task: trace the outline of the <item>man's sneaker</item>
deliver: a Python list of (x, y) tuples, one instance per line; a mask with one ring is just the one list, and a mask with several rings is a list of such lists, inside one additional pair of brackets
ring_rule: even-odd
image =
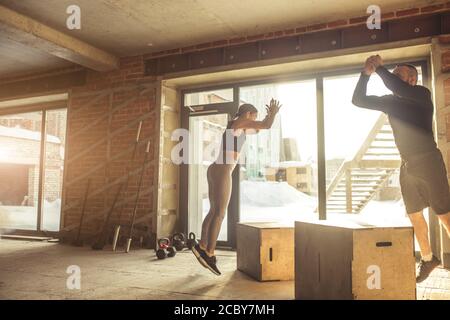
[(420, 283), (427, 279), (431, 272), (439, 265), (439, 261), (433, 255), (433, 259), (431, 261), (427, 261), (421, 260), (417, 268), (416, 283)]

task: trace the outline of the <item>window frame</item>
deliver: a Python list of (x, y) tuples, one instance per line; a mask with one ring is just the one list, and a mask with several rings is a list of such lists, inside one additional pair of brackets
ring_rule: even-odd
[[(0, 116), (17, 115), (35, 112), (42, 112), (41, 118), (40, 141), (39, 173), (38, 192), (37, 219), (36, 229), (20, 229), (14, 228), (14, 232), (7, 232), (9, 229), (0, 226), (1, 234), (31, 236), (50, 236), (54, 237), (58, 236), (61, 230), (62, 222), (62, 207), (60, 214), (60, 222), (59, 231), (48, 231), (42, 229), (43, 219), (43, 202), (45, 178), (45, 162), (47, 138), (46, 132), (47, 126), (46, 120), (48, 111), (60, 110), (67, 109), (66, 133), (65, 140), (67, 144), (68, 124), (69, 124), (68, 119), (69, 109), (66, 100), (34, 105), (11, 107), (0, 109)], [(64, 180), (65, 174), (63, 174), (62, 185), (62, 199), (64, 196)], [(67, 153), (67, 145), (65, 148), (65, 160)], [(64, 168), (65, 173), (66, 168)]]
[[(361, 73), (363, 68), (359, 65), (335, 70), (328, 70), (311, 73), (301, 74), (297, 73), (288, 75), (274, 76), (263, 79), (237, 82), (230, 84), (215, 85), (199, 87), (192, 89), (181, 89), (181, 110), (182, 124), (183, 128), (188, 129), (189, 116), (195, 116), (196, 113), (185, 109), (190, 109), (184, 105), (184, 98), (185, 94), (217, 90), (228, 88), (233, 88), (234, 102), (219, 104), (201, 105), (202, 111), (207, 112), (227, 112), (232, 116), (239, 106), (239, 88), (269, 84), (277, 84), (312, 80), (316, 80), (316, 105), (317, 131), (316, 135), (318, 147), (318, 179), (317, 183), (318, 187), (318, 215), (320, 220), (326, 220), (327, 216), (326, 207), (327, 202), (326, 195), (326, 168), (325, 145), (325, 125), (324, 102), (324, 79), (327, 78)], [(217, 243), (220, 245), (225, 245), (235, 248), (235, 225), (239, 220), (240, 215), (239, 196), (240, 191), (239, 180), (239, 174), (240, 168), (239, 164), (233, 174), (233, 190), (228, 210), (229, 218), (233, 221), (228, 221), (229, 239), (228, 243)], [(409, 63), (422, 68), (422, 84), (431, 90), (431, 80), (429, 75), (430, 65), (430, 56), (411, 60), (397, 60), (393, 63), (386, 64), (385, 68), (392, 68), (401, 63)], [(183, 214), (181, 216), (181, 225), (184, 232), (188, 232), (187, 201), (186, 192), (180, 194), (180, 209)], [(187, 190), (187, 165), (181, 165), (180, 184), (180, 189)], [(436, 120), (434, 115), (433, 122), (434, 127)], [(198, 115), (205, 115), (206, 113)]]

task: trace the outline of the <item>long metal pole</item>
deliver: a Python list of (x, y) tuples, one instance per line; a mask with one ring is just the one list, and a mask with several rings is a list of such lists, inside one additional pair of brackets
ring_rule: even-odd
[(129, 180), (130, 176), (130, 172), (135, 160), (137, 149), (139, 143), (142, 126), (143, 121), (140, 121), (139, 124), (137, 132), (136, 138), (133, 149), (130, 163), (127, 166), (126, 175), (126, 180), (124, 188), (124, 201), (120, 208), (119, 214), (118, 217), (118, 223), (115, 227), (114, 232), (112, 248), (113, 251), (116, 251), (117, 246), (119, 238), (121, 226), (121, 220), (123, 211), (125, 206), (128, 202), (127, 195), (128, 197)]
[(145, 165), (148, 159), (148, 157), (150, 149), (150, 142), (148, 142), (147, 145), (145, 154), (142, 166), (142, 169), (138, 185), (138, 189), (136, 194), (134, 206), (133, 213), (130, 226), (129, 235), (126, 245), (125, 251), (127, 254), (130, 250), (132, 240), (132, 236), (135, 222), (138, 205), (139, 198), (141, 190), (143, 180), (145, 173)]

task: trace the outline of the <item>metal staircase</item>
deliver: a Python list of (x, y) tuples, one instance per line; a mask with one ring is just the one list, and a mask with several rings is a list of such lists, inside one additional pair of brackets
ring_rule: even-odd
[(400, 166), (400, 156), (395, 144), (392, 129), (390, 126), (386, 115), (382, 114), (377, 121), (354, 158), (343, 163), (329, 185), (327, 191), (327, 211), (333, 213), (360, 213), (369, 202), (385, 184), (391, 176)]

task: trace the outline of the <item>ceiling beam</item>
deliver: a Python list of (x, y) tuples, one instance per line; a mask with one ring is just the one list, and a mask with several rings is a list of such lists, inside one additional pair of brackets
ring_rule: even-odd
[(54, 75), (47, 75), (40, 77), (21, 80), (19, 81), (3, 83), (0, 84), (0, 107), (3, 101), (26, 98), (36, 96), (47, 95), (57, 93), (66, 92), (72, 87), (85, 85), (86, 81), (86, 69), (81, 70), (76, 70)]
[(33, 48), (46, 52), (52, 55), (88, 68), (98, 71), (107, 71), (117, 69), (119, 65), (119, 59), (115, 56), (109, 53), (71, 36), (49, 27), (33, 19), (0, 5), (0, 32), (10, 39)]

